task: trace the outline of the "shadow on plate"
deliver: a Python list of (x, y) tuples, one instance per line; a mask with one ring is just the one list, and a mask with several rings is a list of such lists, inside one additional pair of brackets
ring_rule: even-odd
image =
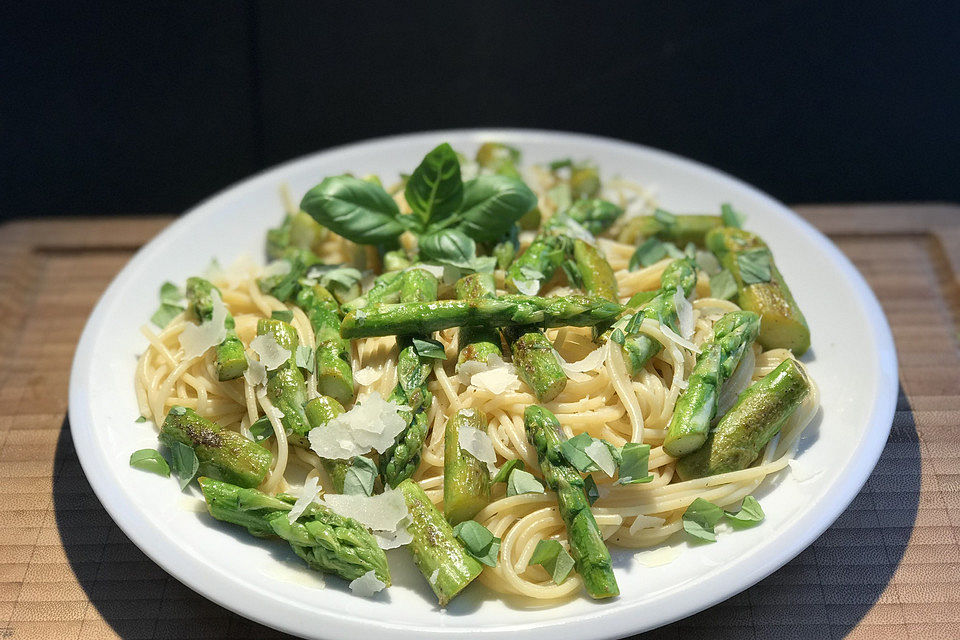
[[(917, 514), (920, 490), (919, 440), (911, 407), (901, 389), (891, 434), (875, 470), (851, 505), (825, 533), (790, 563), (748, 590), (708, 610), (642, 635), (643, 640), (706, 637), (716, 640), (775, 637), (779, 639), (842, 638), (866, 615), (886, 588), (904, 554)], [(122, 637), (265, 638), (291, 637), (247, 620), (203, 598), (174, 579), (143, 554), (117, 527), (92, 492), (75, 454), (68, 422), (64, 420), (56, 451), (53, 494), (56, 522), (69, 563), (98, 614)]]

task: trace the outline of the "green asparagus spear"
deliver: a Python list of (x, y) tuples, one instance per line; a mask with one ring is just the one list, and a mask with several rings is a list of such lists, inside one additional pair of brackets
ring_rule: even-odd
[[(457, 367), (468, 361), (474, 361), (487, 362), (491, 355), (502, 356), (500, 335), (495, 327), (487, 326), (465, 326), (459, 330), (459, 351)], [(465, 276), (456, 282), (455, 289), (457, 298), (461, 300), (476, 299), (492, 299), (496, 297), (495, 286), (493, 275), (486, 273), (474, 273)]]
[(623, 209), (613, 203), (600, 199), (582, 199), (575, 202), (567, 209), (553, 216), (546, 226), (548, 230), (555, 232), (558, 228), (562, 228), (565, 219), (568, 218), (573, 220), (593, 235), (598, 235), (610, 227), (623, 213)]
[(347, 313), (373, 305), (388, 303), (396, 303), (399, 299), (403, 272), (397, 271), (391, 271), (382, 274), (375, 279), (372, 287), (367, 293), (341, 306), (341, 312)]
[(548, 402), (554, 399), (564, 390), (567, 380), (566, 374), (557, 359), (553, 345), (541, 331), (530, 331), (523, 327), (505, 327), (504, 334), (511, 351), (513, 363), (517, 369), (518, 375), (533, 392), (539, 402)]
[(612, 560), (590, 508), (584, 489), (584, 480), (577, 470), (564, 459), (560, 446), (564, 440), (560, 425), (555, 416), (547, 409), (534, 405), (527, 408), (524, 413), (524, 422), (528, 440), (536, 449), (544, 479), (550, 488), (557, 493), (559, 511), (566, 525), (570, 546), (576, 569), (581, 576), (588, 594), (594, 598), (604, 598), (619, 595), (619, 590), (612, 567)]
[[(310, 428), (322, 428), (328, 425), (331, 419), (344, 413), (344, 407), (336, 400), (326, 396), (321, 396), (307, 402), (304, 409)], [(353, 460), (329, 459), (321, 459), (324, 468), (330, 478), (335, 493), (343, 493), (344, 480), (347, 473), (352, 464)]]
[(438, 598), (440, 606), (444, 606), (482, 572), (482, 566), (466, 552), (457, 540), (451, 526), (416, 482), (406, 479), (396, 487), (402, 492), (410, 514), (411, 522), (407, 528), (413, 539), (409, 546), (415, 562)]
[(613, 319), (624, 309), (617, 303), (581, 296), (558, 296), (546, 298), (522, 295), (508, 295), (493, 299), (471, 300), (444, 300), (432, 302), (388, 304), (348, 313), (341, 325), (341, 335), (347, 338), (393, 335), (425, 334), (452, 327), (478, 325), (486, 325), (499, 327), (533, 325), (545, 327), (572, 326), (591, 326)]
[(585, 199), (594, 198), (600, 193), (601, 187), (601, 183), (597, 167), (583, 165), (578, 167), (572, 167), (569, 181), (571, 192), (571, 197), (576, 201)]
[(449, 523), (453, 525), (472, 518), (483, 508), (490, 503), (490, 473), (485, 464), (470, 453), (459, 446), (459, 435), (461, 426), (466, 426), (486, 431), (486, 417), (477, 409), (462, 409), (449, 419), (445, 428), (444, 439), (444, 513)]
[(291, 353), (290, 359), (274, 370), (268, 371), (267, 382), (267, 396), (275, 407), (283, 414), (280, 419), (290, 443), (301, 448), (309, 449), (308, 435), (310, 426), (303, 408), (307, 400), (306, 382), (295, 361), (295, 354), (299, 341), (297, 334), (292, 326), (278, 319), (258, 319), (257, 334), (262, 335), (272, 334), (278, 345)]
[(504, 144), (495, 142), (487, 142), (480, 146), (476, 155), (476, 161), (481, 168), (492, 173), (518, 179), (522, 178), (516, 166), (520, 161), (521, 154), (519, 150)]
[[(247, 368), (247, 363), (244, 346), (237, 335), (235, 329), (235, 323), (233, 317), (228, 313), (224, 321), (227, 331), (226, 337), (216, 348), (216, 368), (219, 381), (231, 380), (241, 376)], [(186, 296), (192, 313), (197, 320), (202, 322), (211, 319), (213, 311), (212, 291), (216, 289), (209, 281), (198, 277), (192, 277), (187, 279), (186, 288)]]
[(666, 452), (675, 457), (682, 457), (700, 448), (706, 440), (709, 432), (710, 424), (717, 412), (720, 388), (737, 367), (744, 352), (756, 338), (761, 323), (758, 315), (749, 311), (734, 311), (726, 314), (714, 324), (714, 340), (704, 346), (688, 379), (688, 386), (677, 401), (663, 446)]
[(695, 286), (697, 278), (693, 259), (683, 258), (670, 263), (661, 276), (661, 289), (635, 314), (631, 317), (624, 330), (625, 337), (622, 346), (628, 371), (631, 376), (638, 376), (648, 361), (662, 350), (663, 346), (659, 342), (645, 334), (639, 333), (639, 328), (644, 319), (648, 318), (659, 321), (677, 333), (678, 321), (675, 296), (678, 289), (682, 288), (684, 296), (689, 296)]
[(614, 276), (614, 271), (603, 255), (595, 247), (577, 238), (574, 242), (574, 258), (580, 271), (584, 290), (587, 295), (601, 298), (615, 302), (619, 299), (617, 282)]
[(163, 445), (172, 446), (175, 441), (192, 447), (200, 463), (199, 473), (245, 487), (255, 487), (262, 483), (270, 468), (272, 457), (270, 451), (248, 439), (239, 433), (225, 429), (185, 407), (174, 406), (169, 411), (161, 427), (159, 439)]
[[(397, 364), (398, 382), (390, 397), (392, 401), (411, 408), (403, 413), (408, 426), (397, 435), (394, 444), (380, 456), (380, 471), (386, 484), (395, 487), (401, 482), (413, 475), (420, 463), (422, 446), (428, 430), (427, 415), (433, 397), (427, 386), (427, 380), (432, 369), (431, 363), (418, 355), (414, 346), (412, 337), (406, 336), (397, 340), (400, 351)], [(423, 269), (414, 269), (403, 273), (400, 286), (402, 304), (426, 304), (437, 299), (439, 283), (435, 277)], [(429, 330), (420, 334), (429, 337)]]
[(537, 289), (550, 279), (563, 262), (565, 251), (565, 238), (558, 236), (540, 234), (531, 244), (509, 267), (506, 274), (506, 285), (509, 290), (516, 291), (527, 289), (526, 283), (536, 283)]
[(745, 469), (758, 457), (763, 449), (801, 404), (810, 391), (810, 384), (800, 365), (788, 358), (769, 374), (743, 392), (733, 407), (724, 415), (703, 446), (678, 461), (676, 470), (681, 479), (685, 480)]
[(712, 230), (706, 237), (707, 247), (716, 254), (722, 265), (732, 273), (737, 284), (739, 307), (756, 312), (762, 319), (759, 341), (766, 349), (787, 348), (798, 356), (806, 352), (810, 344), (810, 333), (805, 319), (775, 263), (769, 249), (762, 239), (752, 233), (731, 227)]
[(199, 480), (210, 514), (216, 519), (246, 527), (252, 534), (262, 537), (279, 536), (288, 542), (296, 554), (306, 561), (311, 568), (324, 572), (334, 573), (347, 580), (355, 580), (371, 570), (387, 587), (392, 583), (386, 556), (374, 538), (362, 524), (350, 518), (344, 517), (321, 505), (313, 504), (293, 523), (289, 522), (288, 513), (292, 507), (291, 502), (265, 494), (254, 489), (246, 489), (202, 476)]
[(617, 238), (619, 242), (638, 245), (644, 240), (651, 237), (655, 237), (661, 240), (673, 242), (681, 247), (691, 242), (698, 246), (704, 247), (706, 234), (711, 230), (722, 226), (722, 220), (720, 216), (707, 215), (674, 215), (670, 217), (659, 217), (652, 215), (648, 215), (630, 219), (620, 231)]
[(400, 271), (412, 265), (413, 263), (408, 256), (405, 250), (400, 249), (385, 252), (383, 259), (384, 272), (391, 272)]
[(318, 285), (310, 287), (303, 287), (297, 295), (296, 304), (307, 314), (315, 334), (315, 369), (317, 380), (317, 389), (320, 394), (329, 396), (342, 403), (349, 402), (354, 396), (354, 384), (350, 358), (350, 342), (340, 337), (340, 320), (337, 302), (326, 289)]

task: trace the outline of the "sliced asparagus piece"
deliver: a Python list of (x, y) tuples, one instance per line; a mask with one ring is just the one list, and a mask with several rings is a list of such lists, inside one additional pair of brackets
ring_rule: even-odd
[(587, 295), (604, 299), (615, 302), (619, 299), (618, 288), (613, 269), (597, 248), (580, 239), (575, 239), (574, 244), (574, 258), (579, 269), (583, 283), (583, 289)]
[(703, 446), (678, 461), (676, 470), (681, 479), (685, 480), (745, 469), (758, 457), (763, 449), (801, 404), (810, 391), (810, 384), (800, 366), (789, 357), (770, 373), (741, 393), (735, 405), (724, 415)]
[(467, 554), (456, 538), (451, 526), (416, 482), (406, 479), (396, 487), (402, 492), (410, 514), (411, 522), (407, 529), (414, 539), (408, 546), (418, 567), (438, 598), (440, 606), (444, 606), (482, 572), (482, 565)]
[(462, 425), (485, 431), (487, 426), (486, 417), (477, 409), (462, 409), (449, 419), (445, 427), (444, 440), (444, 513), (449, 523), (453, 525), (472, 518), (483, 508), (490, 503), (490, 473), (485, 464), (460, 446), (459, 432)]
[(738, 288), (738, 303), (741, 308), (758, 313), (762, 320), (759, 341), (766, 349), (787, 348), (798, 356), (806, 352), (810, 344), (810, 333), (805, 319), (775, 263), (769, 249), (762, 239), (752, 233), (731, 227), (723, 227), (712, 231), (706, 235), (707, 247), (716, 254), (722, 265), (732, 273)]
[(675, 215), (665, 221), (653, 215), (632, 218), (620, 231), (617, 238), (619, 242), (638, 245), (644, 240), (651, 237), (655, 237), (661, 240), (673, 242), (682, 248), (686, 244), (691, 242), (698, 246), (703, 247), (705, 243), (705, 236), (711, 230), (722, 226), (722, 220), (720, 216), (707, 215)]
[(270, 451), (248, 439), (239, 433), (225, 429), (198, 414), (194, 410), (175, 405), (169, 411), (160, 429), (159, 439), (162, 444), (171, 447), (175, 441), (192, 447), (200, 463), (199, 473), (244, 487), (255, 487), (261, 484), (269, 471), (273, 459)]
[[(224, 322), (227, 332), (225, 339), (216, 347), (216, 370), (220, 381), (232, 380), (241, 376), (246, 370), (248, 365), (246, 359), (244, 346), (237, 335), (235, 329), (235, 323), (233, 317), (228, 313)], [(199, 321), (206, 321), (211, 319), (213, 311), (212, 291), (216, 289), (209, 281), (198, 277), (192, 277), (187, 279), (186, 288), (186, 297), (193, 316)]]
[(713, 340), (704, 346), (688, 379), (688, 386), (677, 401), (663, 446), (666, 452), (675, 457), (682, 457), (700, 448), (706, 441), (711, 423), (717, 412), (720, 388), (737, 367), (744, 352), (756, 338), (760, 323), (759, 315), (749, 311), (734, 311), (726, 314), (715, 323)]
[(576, 569), (581, 576), (588, 594), (594, 598), (605, 598), (619, 595), (619, 590), (613, 570), (611, 557), (592, 513), (584, 488), (584, 480), (577, 470), (565, 460), (560, 449), (563, 438), (560, 425), (555, 416), (547, 409), (534, 405), (525, 409), (524, 420), (528, 440), (536, 449), (544, 479), (550, 488), (557, 493), (559, 511), (566, 525), (570, 546)]
[(340, 335), (350, 338), (391, 335), (427, 334), (450, 327), (484, 325), (499, 327), (533, 325), (545, 327), (572, 326), (590, 326), (614, 319), (624, 308), (617, 303), (581, 296), (560, 296), (545, 298), (523, 295), (507, 295), (494, 299), (472, 300), (446, 300), (427, 302), (388, 304), (349, 313), (343, 320)]
[(566, 374), (557, 359), (553, 345), (542, 331), (529, 331), (522, 327), (505, 327), (504, 334), (512, 354), (512, 360), (520, 377), (532, 391), (539, 402), (548, 402), (554, 399), (564, 390), (567, 380)]
[(324, 572), (334, 573), (347, 580), (355, 580), (371, 570), (387, 587), (392, 583), (385, 553), (365, 527), (355, 520), (341, 516), (324, 506), (313, 504), (293, 523), (289, 522), (288, 513), (292, 507), (292, 502), (268, 495), (254, 489), (243, 488), (202, 476), (199, 480), (210, 514), (217, 519), (246, 527), (252, 534), (263, 537), (276, 535), (287, 541), (298, 556), (305, 560), (311, 568)]
[[(462, 327), (459, 332), (459, 351), (457, 367), (468, 361), (475, 361), (486, 362), (491, 355), (502, 356), (500, 335), (495, 327), (478, 325)], [(478, 299), (492, 299), (496, 297), (495, 285), (493, 275), (486, 273), (474, 273), (463, 277), (456, 282), (455, 289), (457, 298), (461, 300)]]
[[(428, 430), (427, 415), (433, 397), (427, 386), (427, 380), (432, 370), (431, 362), (419, 356), (414, 346), (412, 337), (402, 337), (397, 341), (400, 351), (397, 364), (398, 382), (390, 397), (394, 402), (411, 407), (404, 415), (408, 426), (396, 436), (395, 443), (380, 456), (380, 471), (386, 484), (393, 487), (413, 475), (420, 463), (422, 446)], [(437, 299), (439, 283), (435, 277), (423, 269), (414, 269), (403, 273), (400, 288), (402, 304), (430, 304)], [(427, 338), (431, 332), (424, 331), (419, 334)], [(349, 314), (344, 321), (344, 327), (350, 318)], [(365, 313), (363, 309), (355, 313)]]
[(267, 372), (267, 395), (274, 407), (282, 413), (280, 421), (285, 430), (290, 444), (307, 449), (311, 448), (307, 437), (310, 426), (303, 408), (307, 398), (306, 382), (295, 361), (295, 354), (299, 341), (296, 330), (289, 324), (277, 319), (259, 319), (257, 325), (257, 335), (272, 335), (279, 346), (289, 351), (291, 355), (289, 360), (277, 368)]
[(296, 296), (296, 303), (308, 316), (315, 335), (315, 369), (317, 380), (317, 390), (320, 394), (332, 397), (342, 404), (348, 402), (354, 397), (354, 384), (350, 358), (350, 342), (340, 337), (340, 319), (336, 300), (326, 289), (318, 285), (302, 288)]

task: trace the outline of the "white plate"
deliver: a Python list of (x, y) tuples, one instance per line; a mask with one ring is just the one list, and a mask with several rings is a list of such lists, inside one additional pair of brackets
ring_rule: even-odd
[[(696, 612), (740, 592), (786, 563), (825, 530), (851, 501), (874, 467), (889, 432), (897, 394), (897, 364), (891, 333), (877, 300), (850, 262), (818, 231), (763, 193), (720, 172), (664, 152), (612, 140), (573, 134), (520, 130), (466, 130), (405, 135), (346, 146), (296, 160), (239, 183), (194, 208), (142, 248), (111, 284), (88, 320), (74, 360), (70, 388), (70, 423), (77, 452), (93, 489), (116, 522), (143, 551), (182, 582), (225, 607), (272, 627), (311, 638), (461, 636), (481, 632), (493, 638), (549, 638), (559, 633), (568, 640), (617, 637), (650, 629)], [(748, 215), (747, 226), (767, 240), (811, 326), (813, 349), (804, 359), (822, 391), (822, 412), (804, 437), (799, 462), (815, 479), (799, 483), (796, 475), (785, 471), (759, 490), (767, 521), (752, 529), (721, 536), (717, 543), (688, 549), (671, 564), (654, 568), (642, 567), (627, 550), (613, 550), (622, 597), (598, 603), (585, 597), (553, 607), (526, 610), (521, 603), (496, 598), (476, 584), (442, 612), (401, 548), (389, 554), (396, 584), (375, 599), (355, 598), (337, 578), (328, 579), (326, 590), (281, 545), (252, 538), (193, 509), (197, 500), (182, 496), (173, 481), (129, 468), (127, 459), (134, 449), (157, 446), (153, 426), (133, 423), (138, 413), (133, 386), (135, 358), (147, 345), (138, 330), (156, 308), (158, 287), (166, 280), (180, 281), (205, 269), (214, 255), (225, 265), (243, 253), (261, 257), (265, 230), (282, 219), (277, 187), (287, 182), (296, 198), (327, 175), (377, 173), (388, 179), (413, 168), (425, 153), (443, 140), (470, 154), (484, 140), (499, 140), (521, 147), (528, 163), (569, 156), (594, 159), (607, 176), (618, 174), (658, 188), (662, 207), (678, 212), (715, 211), (726, 201)]]

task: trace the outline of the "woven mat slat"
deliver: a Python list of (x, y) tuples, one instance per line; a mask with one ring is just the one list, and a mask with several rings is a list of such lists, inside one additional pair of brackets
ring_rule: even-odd
[[(867, 640), (960, 638), (960, 274), (960, 207), (936, 204), (797, 207), (798, 212), (833, 238), (869, 281), (889, 317), (900, 356), (900, 393), (892, 431), (877, 467), (862, 491), (832, 527), (790, 563), (750, 589), (706, 611), (644, 635), (644, 639), (694, 640), (862, 638)], [(0, 457), (0, 639), (280, 638), (284, 635), (248, 621), (202, 598), (169, 576), (135, 547), (111, 520), (90, 489), (77, 461), (66, 416), (69, 367), (80, 331), (97, 298), (135, 250), (171, 221), (169, 217), (16, 222), (0, 226)]]

